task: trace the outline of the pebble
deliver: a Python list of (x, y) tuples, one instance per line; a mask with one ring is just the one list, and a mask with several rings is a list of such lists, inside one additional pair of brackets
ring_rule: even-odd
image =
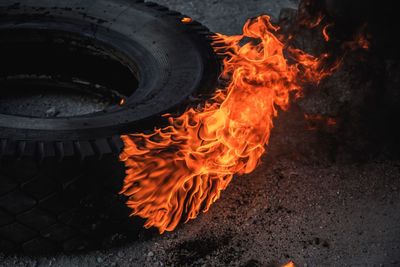
[(98, 263), (102, 263), (103, 261), (104, 260), (100, 257), (97, 257), (97, 261)]
[(151, 252), (148, 252), (147, 256), (149, 257), (153, 257), (154, 256), (154, 252), (150, 251)]

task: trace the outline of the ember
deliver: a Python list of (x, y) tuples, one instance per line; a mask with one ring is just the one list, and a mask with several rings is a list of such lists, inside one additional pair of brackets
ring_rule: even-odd
[(189, 17), (185, 17), (181, 19), (181, 22), (184, 23), (188, 23), (192, 22), (192, 19)]
[(351, 50), (355, 50), (360, 49), (369, 50), (370, 46), (370, 42), (368, 40), (367, 34), (362, 30), (355, 36), (354, 40), (344, 43), (345, 50), (346, 49)]
[(125, 148), (120, 157), (127, 167), (125, 182), (121, 193), (129, 197), (127, 204), (132, 210), (132, 215), (137, 215), (147, 219), (145, 227), (157, 227), (161, 233), (174, 230), (182, 218), (187, 221), (196, 217), (200, 211), (206, 212), (220, 196), (221, 191), (226, 188), (235, 174), (244, 174), (252, 172), (259, 163), (268, 143), (274, 119), (280, 110), (286, 110), (289, 105), (290, 96), (301, 97), (302, 86), (306, 83), (317, 83), (332, 71), (323, 67), (328, 56), (325, 54), (318, 58), (292, 47), (288, 47), (275, 36), (279, 28), (271, 24), (269, 16), (261, 16), (246, 22), (242, 35), (228, 36), (217, 34), (214, 40), (215, 52), (225, 56), (221, 78), (229, 81), (227, 86), (218, 90), (213, 98), (206, 102), (203, 107), (188, 109), (183, 115), (176, 117), (167, 116), (171, 126), (156, 130), (150, 134), (139, 133), (123, 136)]
[(308, 123), (308, 129), (311, 130), (316, 130), (320, 125), (330, 127), (337, 125), (337, 119), (332, 117), (324, 116), (320, 114), (304, 114), (304, 116)]
[(292, 262), (290, 262), (285, 265), (282, 267), (295, 267), (295, 264)]
[(323, 29), (322, 33), (323, 33), (324, 38), (326, 42), (330, 41), (330, 37), (328, 33), (328, 29), (331, 25), (332, 27), (332, 24), (329, 24), (323, 27)]

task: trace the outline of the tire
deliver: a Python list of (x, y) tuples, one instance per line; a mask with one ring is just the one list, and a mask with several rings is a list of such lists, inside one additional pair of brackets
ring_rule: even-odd
[(19, 252), (47, 254), (59, 251), (72, 251), (99, 248), (119, 244), (128, 238), (137, 239), (142, 230), (140, 224), (128, 217), (129, 211), (124, 203), (125, 199), (117, 194), (121, 186), (124, 169), (118, 161), (117, 156), (107, 155), (101, 159), (93, 158), (86, 158), (83, 163), (78, 160), (69, 159), (60, 163), (56, 158), (47, 158), (40, 164), (27, 158), (22, 160), (10, 159), (3, 159), (1, 167), (0, 182), (0, 249), (4, 252)]
[[(209, 41), (211, 34), (205, 27), (194, 21), (187, 23), (181, 21), (184, 16), (155, 4), (129, 0), (72, 0), (62, 1), (40, 0), (1, 0), (0, 8), (0, 105), (0, 251), (48, 252), (52, 250), (70, 250), (94, 248), (122, 231), (136, 237), (140, 231), (135, 223), (127, 223), (129, 211), (124, 204), (124, 199), (118, 195), (124, 176), (124, 166), (117, 160), (122, 147), (120, 135), (154, 128), (165, 123), (160, 115), (166, 113), (179, 113), (190, 105), (193, 98), (207, 97), (215, 87), (218, 79), (219, 65)], [(73, 93), (82, 94), (79, 99), (99, 99), (101, 109), (93, 108), (88, 112), (83, 101), (78, 108), (71, 108), (62, 97)], [(22, 105), (12, 92), (28, 92), (27, 88), (34, 90), (44, 90), (36, 102), (27, 94), (27, 100)], [(60, 113), (52, 112), (52, 108), (44, 112), (52, 102), (57, 104), (61, 95), (62, 107)]]

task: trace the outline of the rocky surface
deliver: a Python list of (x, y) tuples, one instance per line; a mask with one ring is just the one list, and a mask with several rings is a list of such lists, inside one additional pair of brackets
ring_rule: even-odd
[[(0, 266), (226, 266), (279, 266), (292, 259), (298, 266), (400, 266), (400, 162), (397, 157), (389, 156), (381, 151), (372, 153), (367, 149), (371, 143), (363, 137), (370, 136), (356, 119), (365, 113), (357, 112), (364, 109), (365, 101), (359, 99), (372, 83), (366, 79), (359, 82), (347, 73), (359, 72), (363, 75), (369, 72), (356, 65), (348, 64), (344, 70), (323, 83), (321, 88), (302, 101), (294, 103), (288, 113), (283, 113), (276, 121), (267, 154), (258, 169), (252, 174), (235, 178), (219, 200), (211, 207), (210, 211), (187, 223), (180, 225), (176, 231), (161, 235), (152, 230), (144, 231), (139, 239), (130, 241), (122, 246), (70, 255), (63, 254), (38, 256), (0, 255)], [(267, 12), (277, 18), (281, 7), (296, 7), (296, 1), (260, 0), (245, 1), (241, 0), (158, 0), (157, 2), (195, 18), (215, 31), (228, 34), (240, 33), (240, 29), (247, 18)], [(315, 127), (304, 119), (304, 113), (314, 113), (338, 117), (354, 116), (343, 126), (339, 125)], [(395, 80), (396, 72), (384, 72)], [(382, 65), (372, 69), (382, 69)], [(388, 90), (391, 95), (396, 90)], [(388, 88), (398, 86), (389, 84)], [(361, 143), (349, 149), (355, 143)]]

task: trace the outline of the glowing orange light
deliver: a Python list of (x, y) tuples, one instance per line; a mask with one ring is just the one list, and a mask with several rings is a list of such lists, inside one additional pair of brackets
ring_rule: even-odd
[(332, 71), (322, 69), (325, 54), (320, 59), (293, 48), (287, 47), (275, 36), (278, 28), (271, 24), (269, 16), (261, 16), (246, 22), (242, 35), (228, 36), (217, 34), (213, 40), (216, 53), (224, 55), (222, 78), (229, 81), (227, 86), (218, 90), (213, 97), (201, 107), (189, 109), (179, 117), (168, 117), (169, 125), (150, 134), (139, 133), (122, 136), (125, 146), (120, 158), (124, 162), (127, 169), (122, 193), (129, 197), (127, 204), (132, 210), (132, 215), (137, 215), (146, 219), (145, 227), (157, 227), (161, 233), (173, 230), (182, 219), (187, 221), (196, 217), (201, 211), (206, 212), (220, 196), (222, 190), (226, 188), (235, 174), (251, 173), (256, 167), (266, 149), (273, 126), (273, 118), (278, 115), (279, 110), (286, 110), (289, 105), (289, 99), (292, 91), (297, 98), (301, 95), (303, 82), (317, 83)]
[(295, 265), (291, 260), (290, 262), (283, 266), (284, 267), (295, 267)]
[(327, 43), (330, 39), (330, 36), (328, 34), (327, 29), (331, 26), (333, 25), (331, 24), (326, 25), (324, 26), (322, 32), (325, 40)]
[(365, 50), (369, 50), (371, 46), (371, 44), (369, 40), (370, 36), (368, 33), (368, 26), (369, 25), (365, 24), (359, 28), (357, 33), (354, 36), (352, 40), (345, 42), (342, 44), (342, 48), (346, 50), (351, 51), (362, 49)]
[(327, 125), (329, 126), (333, 126), (337, 124), (337, 120), (334, 118), (328, 118), (327, 121)]
[(192, 18), (188, 17), (185, 17), (181, 19), (181, 22), (184, 23), (189, 23), (193, 21)]
[(337, 119), (332, 117), (325, 116), (320, 114), (304, 114), (304, 116), (308, 123), (308, 129), (311, 130), (315, 130), (324, 126), (332, 127), (336, 125), (337, 125)]
[(353, 41), (348, 43), (348, 47), (353, 50), (360, 48), (365, 50), (369, 50), (370, 46), (370, 42), (367, 39), (367, 38), (364, 33), (361, 33), (357, 35)]
[(321, 14), (317, 14), (312, 20), (309, 18), (303, 19), (299, 21), (300, 24), (310, 29), (317, 28), (315, 27), (319, 26), (325, 17), (325, 16)]

